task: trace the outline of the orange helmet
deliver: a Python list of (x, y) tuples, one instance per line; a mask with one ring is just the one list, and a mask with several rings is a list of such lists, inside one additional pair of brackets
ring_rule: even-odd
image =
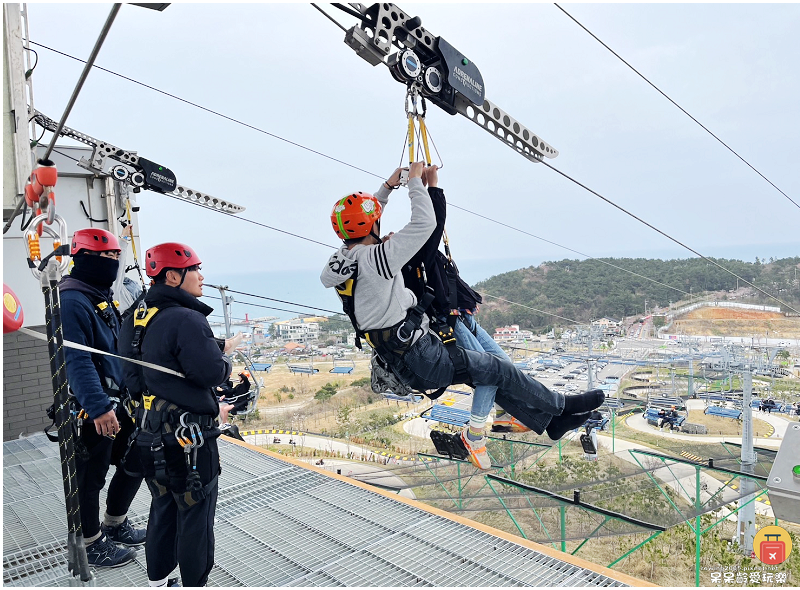
[(364, 237), (370, 234), (374, 223), (380, 219), (382, 208), (377, 199), (371, 193), (357, 192), (347, 195), (335, 203), (331, 213), (331, 220), (333, 228), (338, 237), (344, 240)]

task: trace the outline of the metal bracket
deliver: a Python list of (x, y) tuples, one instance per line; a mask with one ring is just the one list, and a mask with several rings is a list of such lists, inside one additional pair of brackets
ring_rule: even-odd
[[(350, 6), (364, 17), (362, 23), (348, 30), (344, 42), (372, 66), (384, 63), (398, 82), (418, 84), (426, 98), (450, 114), (461, 114), (531, 161), (540, 162), (545, 158), (556, 158), (560, 152), (484, 97), (484, 86), (480, 73), (473, 64), (442, 38), (434, 35), (422, 26), (419, 17), (411, 17), (393, 3), (379, 3), (368, 6), (352, 2)], [(425, 75), (432, 70), (436, 72), (436, 84), (432, 83)], [(407, 62), (409, 49), (421, 63)], [(398, 47), (399, 51), (390, 55), (393, 46)], [(405, 66), (411, 64), (411, 69)]]
[[(170, 170), (165, 169), (161, 184), (151, 178), (155, 164), (138, 156), (136, 152), (126, 150), (68, 127), (64, 126), (61, 131), (61, 135), (93, 147), (92, 157), (88, 160), (82, 157), (78, 165), (97, 175), (107, 176), (106, 165), (109, 158), (122, 163), (111, 168), (111, 176), (118, 181), (134, 187), (135, 192), (142, 188), (170, 196), (203, 207), (227, 214), (236, 214), (244, 211), (245, 207), (177, 184)], [(57, 131), (57, 123), (39, 111), (35, 111), (34, 119), (42, 127), (52, 132)], [(167, 191), (166, 186), (171, 186), (170, 181), (174, 182), (174, 188)], [(132, 168), (133, 172), (127, 169)]]

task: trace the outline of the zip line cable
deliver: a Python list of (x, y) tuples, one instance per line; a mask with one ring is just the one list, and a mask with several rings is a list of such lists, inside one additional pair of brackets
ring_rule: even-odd
[[(343, 315), (342, 312), (338, 312), (322, 308), (315, 307), (290, 301), (285, 301), (259, 295), (228, 289), (225, 290), (228, 292), (235, 293), (258, 298), (284, 303), (301, 307), (338, 315)], [(236, 300), (234, 303), (239, 303), (245, 305), (252, 305), (258, 307), (264, 307), (268, 309), (275, 309), (280, 311), (284, 311), (292, 313), (301, 313), (294, 310), (288, 310), (264, 306), (264, 305)], [(221, 300), (221, 298), (204, 294), (204, 297)]]
[(507, 303), (518, 306), (540, 313), (552, 316), (578, 325), (587, 323), (585, 322), (580, 322), (555, 314), (541, 310), (522, 304), (518, 303), (496, 296), (484, 293), (485, 296)]
[(343, 314), (340, 312), (332, 311), (327, 309), (310, 306), (294, 302), (281, 300), (259, 295), (244, 292), (231, 289), (225, 289), (229, 292), (258, 298), (302, 307), (315, 310), (322, 311), (339, 315)]
[[(775, 300), (796, 313), (800, 313), (789, 305), (714, 261), (708, 258), (611, 201), (572, 178), (546, 162), (541, 160), (541, 163), (633, 218), (701, 258), (711, 263), (752, 287), (769, 298)], [(186, 100), (151, 86), (99, 66), (93, 65), (101, 70), (181, 101), (239, 124), (297, 146), (365, 173), (382, 179), (382, 176), (337, 159), (278, 136)], [(311, 242), (335, 249), (335, 246), (282, 230), (242, 217), (236, 217), (253, 224), (260, 226)], [(78, 58), (33, 41), (28, 41), (39, 46), (77, 61), (84, 61)], [(516, 230), (522, 233), (528, 233), (485, 216), (476, 214), (466, 209), (453, 205), (455, 207), (483, 218)], [(641, 275), (636, 275), (664, 286), (669, 286)], [(571, 251), (575, 251), (555, 243), (543, 240)], [(176, 197), (166, 194), (165, 196), (181, 200)], [(669, 287), (675, 290), (685, 292), (674, 287)]]
[[(383, 177), (370, 172), (348, 163), (277, 135), (223, 114), (175, 95), (102, 67), (95, 64), (92, 66), (103, 71), (180, 101), (235, 123), (316, 154), (336, 162), (382, 179)], [(85, 63), (85, 60), (76, 57), (31, 40), (26, 40), (30, 43), (77, 61)]]
[(763, 174), (740, 155), (721, 139), (711, 131), (665, 93), (630, 64), (593, 33), (558, 4), (554, 2), (554, 5), (615, 56), (632, 70), (676, 107), (703, 129), (744, 163), (772, 186), (794, 205), (800, 209), (800, 205), (790, 197)]
[[(273, 307), (252, 303), (236, 301), (235, 303), (239, 303), (245, 305), (250, 305), (256, 307), (296, 314), (303, 313), (296, 310), (291, 310)], [(203, 295), (204, 297), (221, 301), (223, 300), (221, 298), (209, 295)], [(295, 304), (302, 307), (307, 307), (300, 304)], [(331, 313), (336, 313), (335, 311)]]
[(679, 292), (687, 295), (691, 295), (691, 293), (669, 285), (606, 261), (602, 259), (591, 256), (528, 232), (502, 222), (493, 219), (460, 206), (448, 202), (448, 205), (476, 216), (526, 235), (559, 247), (585, 257), (589, 260), (593, 260), (614, 268), (655, 283), (659, 285)]
[(561, 171), (546, 162), (542, 161), (541, 163), (584, 189), (609, 204), (680, 246), (693, 253), (702, 259), (712, 264), (754, 288), (764, 295), (780, 303), (793, 312), (800, 314), (800, 312), (792, 307), (788, 304), (767, 292), (711, 259), (707, 257), (685, 244), (620, 206)]
[[(256, 225), (281, 233), (320, 245), (325, 246), (329, 248), (336, 249), (337, 247), (333, 245), (324, 243), (307, 237), (274, 227), (240, 216), (231, 216), (237, 219)], [(74, 161), (78, 162), (81, 160), (55, 149), (53, 151), (58, 154)], [(165, 193), (161, 193), (165, 196), (172, 198), (181, 202), (185, 202), (184, 199)]]

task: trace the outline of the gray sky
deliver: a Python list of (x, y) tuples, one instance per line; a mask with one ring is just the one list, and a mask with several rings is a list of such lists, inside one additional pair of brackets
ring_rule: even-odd
[[(800, 254), (800, 210), (551, 4), (402, 4), (401, 9), (420, 16), (424, 27), (446, 39), (479, 66), (488, 98), (561, 152), (550, 164), (704, 254), (743, 259)], [(95, 63), (384, 177), (398, 165), (405, 135), (404, 88), (382, 67), (371, 67), (343, 43), (344, 33), (308, 4), (175, 4), (162, 13), (124, 5)], [(797, 144), (800, 135), (799, 4), (568, 4), (563, 7), (796, 201), (800, 202)], [(242, 217), (334, 245), (338, 242), (328, 223), (332, 203), (346, 192), (377, 189), (379, 179), (95, 69), (87, 80), (67, 125), (172, 168), (180, 184), (248, 207)], [(692, 255), (546, 167), (529, 162), (467, 120), (430, 106), (426, 122), (444, 163), (439, 180), (450, 202), (592, 256), (685, 258)], [(307, 270), (316, 277), (331, 249), (152, 193), (141, 193), (140, 233), (145, 247), (172, 239), (192, 244), (203, 258), (208, 282), (216, 272)], [(575, 258), (576, 254), (452, 208), (447, 227), (455, 257), (469, 281), (548, 260)], [(30, 38), (85, 60), (110, 10), (111, 4), (29, 4)], [(38, 47), (40, 62), (33, 75), (36, 109), (59, 118), (83, 65)], [(398, 229), (407, 221), (409, 210), (404, 190), (396, 192), (385, 216), (382, 229)], [(355, 20), (326, 5), (326, 11), (349, 28)]]

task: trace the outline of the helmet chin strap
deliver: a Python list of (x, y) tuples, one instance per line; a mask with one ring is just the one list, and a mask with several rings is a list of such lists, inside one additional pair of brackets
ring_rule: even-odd
[(181, 279), (178, 285), (177, 284), (177, 288), (180, 288), (184, 282), (186, 276), (188, 271), (188, 269), (184, 268), (180, 270), (181, 274)]
[(380, 219), (377, 219), (373, 224), (368, 235), (374, 237), (380, 244), (381, 240), (381, 239), (379, 235), (374, 232), (377, 227), (377, 231), (380, 232)]

